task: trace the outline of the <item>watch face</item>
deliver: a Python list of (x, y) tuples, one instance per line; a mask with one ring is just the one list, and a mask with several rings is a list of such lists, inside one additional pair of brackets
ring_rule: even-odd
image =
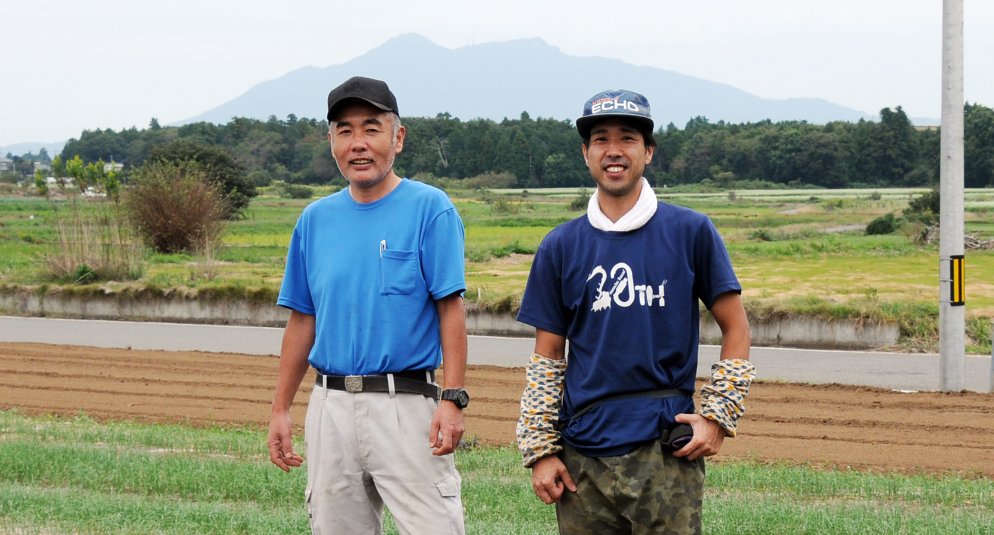
[(442, 399), (452, 401), (460, 408), (465, 408), (469, 403), (469, 395), (464, 389), (450, 389), (443, 392)]

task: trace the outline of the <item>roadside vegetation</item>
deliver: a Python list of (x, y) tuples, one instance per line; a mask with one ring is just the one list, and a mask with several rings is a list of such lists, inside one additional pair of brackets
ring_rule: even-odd
[[(707, 213), (723, 235), (745, 290), (744, 297), (751, 317), (759, 319), (801, 315), (856, 322), (898, 322), (901, 332), (903, 350), (937, 350), (938, 244), (921, 240), (927, 211), (920, 207), (931, 193), (928, 189), (833, 190), (819, 189), (745, 189), (719, 190), (707, 185), (656, 188), (661, 199)], [(66, 213), (95, 217), (115, 205), (107, 198), (66, 195), (0, 197), (0, 286), (43, 292), (118, 294), (126, 298), (174, 294), (213, 299), (245, 299), (274, 303), (281, 279), (291, 229), (302, 208), (312, 200), (337, 190), (335, 186), (292, 187), (280, 182), (260, 189), (238, 218), (223, 221), (224, 231), (210, 247), (158, 252), (148, 247), (128, 270), (133, 276), (109, 276), (85, 272), (86, 278), (57, 273), (45, 259), (57, 258), (66, 251), (60, 224)], [(457, 190), (447, 189), (466, 225), (467, 299), (472, 305), (496, 312), (513, 313), (517, 308), (534, 252), (544, 235), (558, 223), (581, 216), (591, 190), (582, 188)], [(989, 354), (994, 303), (994, 250), (984, 248), (967, 250), (968, 352)], [(994, 240), (994, 189), (967, 189), (965, 197), (966, 233), (980, 244)], [(894, 225), (889, 233), (867, 233), (867, 226), (890, 213)], [(123, 256), (129, 249), (118, 246), (107, 249)]]

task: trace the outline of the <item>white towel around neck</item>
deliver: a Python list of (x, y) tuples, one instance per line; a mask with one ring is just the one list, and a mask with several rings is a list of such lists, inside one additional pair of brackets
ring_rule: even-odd
[(611, 231), (622, 232), (634, 230), (644, 226), (657, 210), (658, 204), (656, 197), (646, 178), (642, 177), (642, 188), (637, 202), (629, 211), (613, 223), (602, 211), (599, 205), (597, 190), (588, 201), (587, 215), (589, 222), (594, 228), (604, 231)]

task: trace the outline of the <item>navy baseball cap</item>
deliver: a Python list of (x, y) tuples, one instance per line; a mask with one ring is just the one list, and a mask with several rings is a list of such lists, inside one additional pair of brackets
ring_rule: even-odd
[(356, 76), (347, 80), (340, 85), (331, 90), (328, 96), (328, 111), (327, 118), (329, 123), (348, 99), (358, 99), (366, 102), (384, 111), (389, 111), (399, 115), (396, 99), (385, 82), (360, 76)]
[(630, 120), (637, 123), (642, 127), (644, 132), (651, 136), (654, 129), (654, 124), (650, 114), (650, 104), (644, 95), (635, 92), (626, 90), (606, 90), (593, 96), (585, 103), (582, 116), (575, 120), (577, 129), (583, 138), (587, 139), (593, 124), (608, 118), (618, 118)]

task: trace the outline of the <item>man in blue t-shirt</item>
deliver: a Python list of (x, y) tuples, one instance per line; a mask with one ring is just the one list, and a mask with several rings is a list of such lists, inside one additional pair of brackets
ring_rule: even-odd
[[(517, 319), (536, 328), (535, 348), (528, 368), (517, 431), (518, 446), (531, 473), (534, 492), (545, 504), (556, 503), (560, 533), (700, 533), (705, 457), (717, 454), (726, 436), (733, 436), (755, 370), (748, 360), (750, 338), (747, 318), (740, 297), (741, 289), (720, 236), (708, 218), (692, 210), (659, 202), (643, 174), (656, 149), (649, 104), (643, 95), (625, 90), (608, 90), (591, 97), (575, 124), (583, 140), (581, 152), (597, 186), (585, 216), (562, 224), (548, 234), (536, 253)], [(699, 341), (699, 302), (710, 310), (722, 332), (721, 359), (701, 392), (701, 413), (695, 413), (694, 395)]]
[[(271, 461), (286, 472), (305, 461), (293, 448), (289, 408), (309, 366), (317, 371), (305, 421), (307, 476), (305, 495), (313, 533), (382, 533), (383, 507), (389, 508), (399, 529), (404, 533), (464, 534), (459, 476), (452, 455), (464, 431), (462, 410), (470, 402), (464, 387), (467, 344), (462, 294), (465, 290), (463, 222), (447, 196), (437, 188), (398, 177), (393, 170), (394, 157), (401, 152), (406, 132), (399, 119), (396, 98), (383, 81), (355, 76), (331, 91), (328, 98), (329, 140), (333, 156), (349, 187), (306, 206), (298, 220), (291, 238), (278, 304), (291, 310), (283, 340), (268, 440)], [(435, 369), (444, 361), (444, 390), (434, 382)]]

